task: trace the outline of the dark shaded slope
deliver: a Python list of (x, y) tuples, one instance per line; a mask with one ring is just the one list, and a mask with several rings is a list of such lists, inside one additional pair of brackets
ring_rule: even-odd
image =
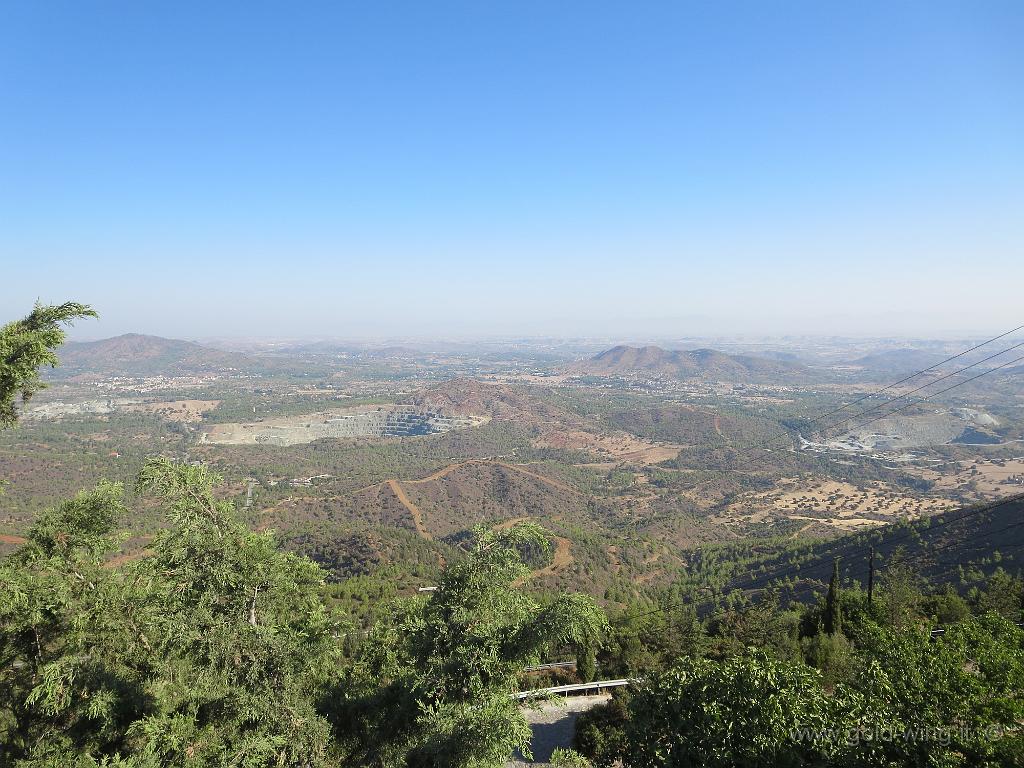
[(876, 575), (881, 575), (898, 550), (923, 578), (934, 584), (959, 583), (960, 567), (975, 567), (987, 574), (1000, 567), (1012, 572), (1024, 566), (1024, 493), (1000, 501), (972, 506), (916, 522), (890, 525), (824, 542), (814, 543), (774, 556), (765, 557), (732, 577), (728, 587), (747, 590), (759, 590), (774, 584), (785, 584), (789, 594), (798, 599), (812, 599), (829, 582), (835, 557), (839, 557), (842, 576), (866, 584), (871, 546), (876, 550)]

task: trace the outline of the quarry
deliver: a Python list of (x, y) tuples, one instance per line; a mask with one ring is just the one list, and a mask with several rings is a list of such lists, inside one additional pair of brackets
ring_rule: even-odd
[(975, 409), (959, 408), (951, 410), (937, 409), (930, 412), (918, 414), (897, 414), (869, 422), (827, 440), (818, 442), (802, 439), (801, 449), (815, 451), (860, 452), (867, 451), (899, 451), (947, 444), (976, 445), (994, 445), (1002, 442), (998, 436), (990, 431), (990, 427), (998, 425), (998, 421), (989, 414)]
[(312, 415), (285, 417), (247, 423), (233, 423), (213, 425), (201, 434), (199, 443), (214, 444), (263, 444), (284, 446), (306, 443), (325, 438), (396, 438), (436, 434), (478, 426), (488, 421), (487, 417), (456, 415), (447, 414), (439, 410), (409, 406), (396, 405), (392, 406), (375, 406), (334, 410)]

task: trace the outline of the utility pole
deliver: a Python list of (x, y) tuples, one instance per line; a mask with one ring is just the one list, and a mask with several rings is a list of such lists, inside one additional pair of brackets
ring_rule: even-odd
[(875, 570), (875, 549), (873, 545), (870, 550), (867, 595), (869, 607), (873, 605), (874, 572)]

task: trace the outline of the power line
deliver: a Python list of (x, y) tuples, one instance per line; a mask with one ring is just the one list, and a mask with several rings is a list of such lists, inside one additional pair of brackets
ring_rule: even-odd
[[(907, 564), (927, 565), (945, 569), (931, 574), (929, 578), (933, 581), (939, 580), (944, 576), (948, 575), (961, 566), (969, 564), (962, 559), (951, 561), (936, 561), (931, 558), (938, 552), (963, 546), (964, 542), (956, 542), (942, 546), (934, 546), (906, 559)], [(790, 596), (795, 597), (801, 593), (825, 587), (825, 579), (817, 581), (808, 578), (801, 581), (789, 589)], [(991, 537), (1019, 527), (1024, 526), (1024, 520), (1019, 520), (995, 531), (979, 532), (979, 536)], [(1007, 547), (1007, 549), (1020, 549), (1024, 544), (1018, 544)], [(779, 578), (787, 574), (783, 573), (773, 578)], [(796, 567), (792, 572), (797, 573), (800, 569)], [(842, 557), (849, 558), (854, 556), (848, 554)], [(975, 537), (970, 537), (965, 541), (972, 541)]]
[[(911, 407), (927, 401), (937, 396), (945, 393), (1002, 369), (1020, 362), (1024, 362), (1024, 356), (998, 366), (984, 371), (968, 379), (959, 382), (939, 391), (922, 398), (918, 398), (913, 402), (887, 412), (875, 418), (856, 426), (856, 428), (862, 428), (894, 414), (904, 411)], [(1010, 350), (1008, 349), (998, 354), (1002, 354)]]
[[(962, 514), (944, 519), (935, 525), (930, 525), (927, 530), (934, 530), (958, 521), (991, 511), (1013, 503), (1024, 501), (1024, 494), (1014, 494), (995, 503), (982, 506), (977, 509), (967, 511)], [(770, 582), (789, 575), (799, 575), (802, 566), (789, 564), (771, 573), (759, 575), (757, 580), (762, 582), (766, 581)], [(665, 605), (637, 614), (630, 614), (631, 619), (643, 618), (647, 616), (662, 613), (688, 605), (697, 604), (696, 599), (689, 602), (676, 602)], [(911, 527), (902, 537), (895, 540), (890, 539), (887, 544), (897, 543), (910, 534), (921, 532), (915, 527)], [(854, 554), (861, 553), (873, 545), (866, 545), (854, 550)], [(848, 552), (844, 557), (853, 557)], [(1016, 527), (1016, 523), (1006, 528)], [(740, 586), (733, 589), (741, 589), (744, 587)], [(1024, 525), (1024, 520), (1018, 524)]]
[[(810, 423), (815, 423), (870, 398), (895, 387), (988, 344), (1024, 328), (1024, 324), (949, 358), (943, 361), (892, 384), (886, 386), (855, 401), (816, 418)], [(899, 408), (888, 412), (859, 426), (861, 428), (881, 419), (926, 401), (992, 373), (1024, 360), (1023, 356), (1014, 360), (994, 368), (988, 369), (968, 379), (959, 382)], [(986, 512), (1024, 499), (1024, 495), (1016, 494), (993, 504), (944, 520), (933, 526), (929, 525), (929, 531), (947, 525), (954, 521)], [(1023, 342), (998, 353), (924, 385), (896, 399), (900, 399), (908, 395), (926, 388), (1001, 355), (1023, 346)], [(665, 612), (673, 609), (695, 604), (695, 599), (688, 603), (676, 602), (641, 613), (630, 615), (631, 620)], [(772, 581), (784, 575), (799, 572), (800, 565), (787, 567), (768, 577)], [(835, 423), (840, 424), (850, 421), (895, 401), (891, 400), (876, 407), (865, 410), (851, 418), (842, 419)], [(779, 436), (760, 445), (751, 446), (747, 450), (760, 450), (782, 437), (790, 437), (786, 434)], [(919, 531), (912, 525), (904, 536), (908, 536)], [(833, 424), (822, 431), (834, 428)]]
[[(931, 366), (893, 383), (867, 394), (856, 400), (819, 416), (809, 422), (811, 424), (817, 423), (845, 409), (878, 395), (958, 358), (1018, 331), (1024, 329), (1024, 324), (1014, 328), (989, 339)], [(739, 450), (734, 460), (740, 460), (758, 450), (767, 450), (769, 446), (783, 439), (792, 439), (788, 432), (783, 432), (759, 444), (753, 444)], [(1024, 345), (1023, 342), (964, 368), (957, 372), (942, 377), (914, 390), (914, 392), (919, 391), (940, 381), (965, 370)], [(948, 391), (956, 387), (974, 380), (1006, 366), (1005, 365), (998, 368), (988, 370), (979, 375), (927, 397), (916, 401), (921, 402)], [(627, 524), (627, 529), (632, 525), (639, 525), (639, 519)], [(836, 424), (843, 423), (850, 419), (839, 419)], [(822, 431), (828, 430), (836, 425), (825, 426)], [(883, 407), (895, 400), (891, 400), (877, 407)], [(864, 409), (861, 415), (875, 409)]]
[(1024, 341), (983, 359), (933, 380), (895, 398), (863, 410), (826, 428), (830, 429), (839, 424), (854, 420), (863, 416), (916, 393), (977, 366), (1013, 350), (1024, 346)]
[[(981, 532), (985, 537), (997, 536), (1010, 530), (1024, 526), (1024, 520), (1020, 520), (995, 531)], [(955, 546), (963, 546), (964, 542), (956, 542), (958, 543), (935, 548), (927, 554), (933, 554), (937, 551), (942, 551), (953, 548)], [(950, 561), (944, 562), (938, 561), (934, 562), (936, 566), (952, 566), (963, 565), (962, 559), (957, 561)], [(1018, 548), (1024, 545), (1024, 544), (1019, 544), (1015, 545), (1010, 545), (1006, 548)], [(971, 542), (971, 539), (966, 540)]]
[[(1024, 356), (1023, 356), (999, 366), (986, 370), (970, 378), (956, 383), (944, 389), (922, 398), (918, 398), (914, 401), (896, 409), (887, 412), (875, 418), (856, 426), (862, 428), (894, 414), (900, 412), (971, 382), (1002, 369), (1020, 362), (1024, 361)], [(1017, 347), (1012, 347), (992, 357), (1000, 355)], [(1024, 346), (1024, 342), (1016, 346)]]
[(892, 389), (913, 379), (974, 351), (1024, 328), (1024, 324), (998, 335), (981, 343), (907, 377), (857, 399), (823, 415), (816, 420), (820, 420), (839, 412)]
[(970, 378), (922, 398), (915, 399), (915, 401), (883, 414), (866, 422), (856, 425), (856, 428), (862, 428), (894, 414), (901, 412), (913, 406), (932, 399), (937, 396), (969, 383), (975, 380), (1017, 363), (1024, 362), (1024, 355), (1000, 366), (986, 370)]
[[(934, 369), (1024, 328), (1023, 324), (972, 347), (898, 381), (878, 389), (858, 399), (810, 420), (808, 424), (816, 424), (835, 414), (877, 395), (881, 394)], [(875, 410), (915, 392), (920, 391), (941, 381), (1022, 346), (1023, 342), (996, 354), (932, 381), (902, 396), (862, 411), (858, 416), (836, 420), (833, 424), (824, 427), (816, 432), (824, 432), (846, 422)], [(789, 432), (783, 432), (760, 443), (756, 443), (740, 449), (735, 459), (740, 461), (754, 451), (766, 450), (770, 446), (784, 440), (791, 440)], [(977, 378), (1005, 367), (1005, 365), (985, 371), (978, 376), (959, 383), (955, 386), (968, 383)], [(916, 402), (921, 402), (956, 387), (950, 387)]]
[[(908, 563), (938, 567), (952, 566), (954, 568), (967, 564), (962, 558), (949, 561), (942, 561), (932, 559), (939, 553), (952, 549), (963, 548), (970, 543), (978, 539), (998, 536), (1010, 530), (1024, 526), (1024, 518), (994, 531), (976, 531), (964, 539), (943, 545), (937, 545), (933, 544), (915, 555), (907, 559)], [(933, 579), (950, 572), (948, 569), (932, 575)], [(1009, 545), (1007, 549), (1021, 548), (1024, 544)]]
[[(1024, 501), (1024, 494), (1014, 494), (995, 503), (984, 504), (975, 509), (968, 508), (959, 510), (963, 514), (955, 515), (941, 515), (942, 519), (933, 525), (930, 521), (935, 518), (926, 518), (930, 524), (924, 530), (933, 531), (959, 521), (992, 511), (1013, 503)], [(798, 574), (801, 569), (800, 565), (788, 565), (777, 569), (775, 573), (769, 572), (759, 576), (758, 581), (774, 580), (790, 574)], [(922, 530), (912, 523), (905, 532), (889, 539), (886, 543), (890, 545), (901, 543), (914, 534), (920, 534)], [(873, 544), (869, 543), (858, 548), (844, 556), (851, 557), (870, 549)], [(863, 534), (869, 537), (880, 532), (878, 528), (871, 532)]]

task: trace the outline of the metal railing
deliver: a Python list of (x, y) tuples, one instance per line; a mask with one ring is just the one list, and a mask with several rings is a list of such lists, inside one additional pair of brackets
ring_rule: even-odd
[(534, 666), (524, 668), (522, 672), (532, 672), (563, 668), (575, 668), (577, 663), (576, 661), (564, 661), (562, 662), (558, 662), (546, 663)]
[(519, 692), (510, 695), (517, 700), (523, 700), (535, 698), (541, 698), (556, 695), (583, 695), (589, 692), (598, 693), (606, 689), (621, 687), (631, 684), (633, 681), (629, 679), (615, 679), (613, 680), (604, 680), (587, 683), (571, 684)]

